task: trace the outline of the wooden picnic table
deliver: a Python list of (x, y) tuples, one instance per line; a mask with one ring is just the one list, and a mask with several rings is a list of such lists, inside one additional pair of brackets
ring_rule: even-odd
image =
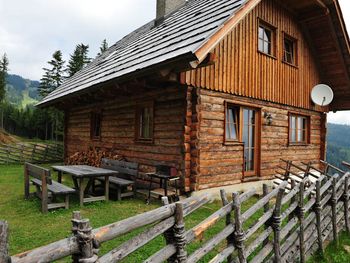
[[(109, 201), (109, 177), (114, 176), (119, 173), (116, 171), (85, 165), (67, 165), (65, 166), (52, 166), (53, 170), (58, 172), (58, 182), (61, 183), (62, 181), (62, 177), (63, 173), (70, 174), (72, 177), (75, 187), (79, 193), (80, 206), (83, 206), (84, 202), (103, 201)], [(101, 177), (105, 178), (105, 196), (100, 196), (84, 198), (85, 194), (87, 194), (95, 179)]]

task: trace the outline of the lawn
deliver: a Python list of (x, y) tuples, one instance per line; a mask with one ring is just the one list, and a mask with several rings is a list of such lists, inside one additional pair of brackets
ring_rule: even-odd
[[(40, 203), (36, 198), (26, 201), (23, 197), (23, 170), (22, 166), (16, 165), (11, 166), (0, 166), (0, 219), (8, 221), (10, 226), (10, 251), (11, 255), (26, 251), (61, 239), (71, 235), (71, 222), (70, 222), (72, 211), (80, 210), (84, 218), (89, 218), (94, 229), (156, 208), (161, 205), (157, 200), (151, 202), (151, 205), (146, 205), (143, 198), (131, 199), (127, 199), (120, 202), (114, 200), (107, 202), (98, 202), (86, 205), (82, 209), (79, 207), (77, 198), (72, 198), (71, 203), (71, 208), (68, 210), (61, 209), (52, 211), (45, 215), (40, 212)], [(331, 243), (327, 248), (324, 258), (318, 255), (309, 260), (309, 263), (337, 262), (350, 262), (350, 236), (343, 233), (340, 237), (340, 243), (338, 247)], [(163, 237), (159, 237), (135, 252), (122, 262), (141, 262), (163, 247), (165, 243)], [(212, 203), (207, 204), (186, 218), (186, 228), (189, 229), (203, 220), (220, 208), (221, 204), (218, 200)], [(194, 251), (207, 240), (224, 228), (226, 219), (222, 219), (221, 221), (205, 233), (202, 239), (191, 244), (188, 248), (189, 253)], [(143, 230), (140, 229), (103, 244), (101, 248), (100, 255), (104, 254)], [(220, 250), (225, 246), (225, 241), (215, 249), (200, 262), (207, 262)], [(245, 229), (262, 215), (262, 211), (258, 211), (248, 222), (245, 222)], [(257, 199), (253, 198), (244, 204), (243, 211), (255, 203)], [(68, 259), (63, 259), (58, 262), (72, 262)], [(64, 183), (68, 184), (72, 183), (66, 180)]]
[[(81, 209), (76, 198), (72, 198), (71, 203), (71, 208), (68, 210), (61, 209), (52, 211), (45, 215), (40, 212), (40, 203), (36, 198), (26, 201), (23, 197), (23, 170), (22, 166), (16, 165), (11, 166), (0, 166), (0, 219), (8, 221), (10, 226), (10, 254), (12, 255), (32, 249), (69, 236), (71, 232), (71, 222), (70, 222), (72, 211), (80, 210), (84, 218), (89, 218), (93, 227), (95, 228), (115, 222), (158, 207), (161, 205), (158, 201), (151, 202), (151, 205), (146, 205), (144, 199), (140, 198), (136, 199), (128, 199), (121, 201), (98, 202), (86, 205)], [(128, 257), (124, 262), (139, 262), (145, 259), (163, 247), (165, 243), (163, 237), (159, 237), (154, 240)], [(187, 229), (197, 224), (221, 207), (221, 203), (217, 201), (204, 206), (185, 219)], [(101, 255), (109, 251), (128, 239), (141, 231), (139, 230), (103, 244), (100, 253)], [(222, 229), (223, 229), (225, 224), (223, 219), (205, 234), (202, 241), (198, 241), (187, 248), (190, 253), (197, 248), (206, 240)], [(209, 258), (216, 254), (215, 251), (207, 257), (201, 262), (207, 262)], [(245, 205), (245, 209), (257, 200), (252, 198), (252, 201)], [(70, 262), (68, 258), (59, 262)]]

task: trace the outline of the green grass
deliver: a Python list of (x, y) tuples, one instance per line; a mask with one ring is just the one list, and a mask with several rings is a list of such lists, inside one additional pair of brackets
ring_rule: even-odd
[[(11, 166), (0, 166), (0, 219), (8, 221), (10, 226), (10, 253), (11, 255), (26, 251), (61, 239), (70, 236), (71, 230), (71, 222), (70, 222), (72, 211), (80, 210), (84, 218), (89, 218), (93, 227), (96, 228), (154, 209), (160, 206), (160, 202), (154, 201), (150, 205), (146, 205), (144, 199), (128, 199), (121, 201), (98, 202), (86, 205), (81, 209), (76, 198), (72, 198), (71, 203), (71, 208), (68, 210), (61, 209), (52, 211), (45, 215), (40, 212), (40, 203), (36, 198), (26, 201), (23, 197), (23, 170), (22, 166), (16, 165)], [(164, 246), (165, 242), (162, 236), (160, 236), (132, 254), (123, 262), (139, 262), (144, 260)], [(189, 229), (202, 221), (221, 207), (221, 203), (217, 201), (205, 205), (186, 218), (186, 229)], [(188, 247), (188, 251), (192, 252), (198, 248), (206, 241), (225, 227), (225, 219), (221, 219), (216, 225), (206, 232), (201, 240), (195, 242)], [(145, 229), (140, 229), (103, 244), (100, 251), (100, 255), (104, 254), (139, 233)], [(224, 241), (223, 243), (200, 262), (206, 262), (215, 255), (218, 251), (224, 247)], [(243, 206), (243, 211), (252, 205), (257, 200), (254, 198)], [(260, 217), (258, 213), (252, 220), (256, 220)], [(69, 259), (64, 259), (59, 262), (70, 262)], [(72, 182), (66, 181), (64, 183), (70, 184)]]
[(350, 236), (349, 234), (344, 232), (344, 233), (340, 234), (339, 238), (339, 242), (337, 246), (335, 242), (330, 243), (325, 250), (324, 256), (317, 254), (308, 261), (308, 263), (330, 263), (328, 262), (337, 263), (341, 263), (350, 262)]

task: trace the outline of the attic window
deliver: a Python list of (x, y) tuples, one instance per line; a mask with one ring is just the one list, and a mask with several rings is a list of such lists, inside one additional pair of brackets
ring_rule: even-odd
[(287, 35), (284, 35), (283, 44), (283, 62), (288, 63), (286, 64), (296, 65), (297, 63), (296, 59), (297, 51), (297, 43), (295, 39)]
[(259, 22), (258, 35), (258, 51), (267, 55), (274, 56), (275, 54), (275, 33), (275, 28), (262, 21)]

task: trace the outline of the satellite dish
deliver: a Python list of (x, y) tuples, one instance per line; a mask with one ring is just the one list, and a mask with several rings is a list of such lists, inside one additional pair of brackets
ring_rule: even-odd
[(327, 85), (323, 84), (319, 84), (314, 87), (311, 93), (311, 97), (313, 102), (318, 105), (321, 106), (327, 106), (333, 101), (334, 95), (333, 90)]

